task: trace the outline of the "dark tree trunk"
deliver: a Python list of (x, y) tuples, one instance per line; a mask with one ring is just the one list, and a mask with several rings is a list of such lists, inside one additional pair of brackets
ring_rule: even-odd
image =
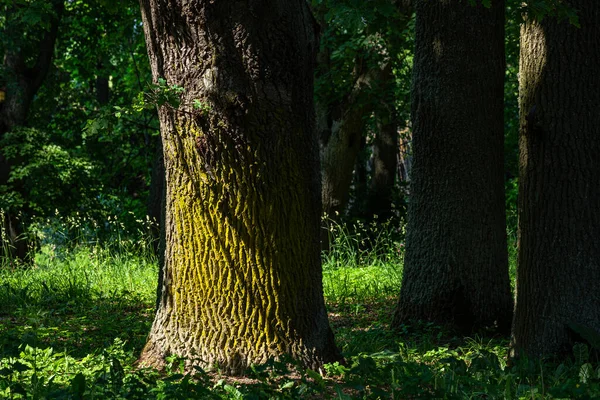
[[(189, 363), (208, 368), (216, 366), (228, 373), (241, 373), (247, 365), (289, 354), (312, 368), (339, 358), (329, 325), (323, 297), (319, 234), (321, 204), (320, 195), (318, 139), (314, 128), (313, 69), (316, 46), (314, 23), (304, 0), (283, 0), (267, 2), (142, 0), (141, 7), (154, 79), (164, 78), (168, 84), (185, 88), (178, 109), (165, 105), (159, 108), (166, 175), (166, 237), (164, 275), (159, 307), (139, 362), (160, 367), (168, 355), (184, 356)], [(203, 104), (200, 109), (192, 107), (193, 102)]]
[(151, 237), (153, 250), (158, 259), (158, 272), (157, 301), (156, 306), (158, 310), (160, 303), (160, 298), (163, 285), (164, 273), (164, 261), (166, 240), (165, 223), (166, 190), (165, 173), (162, 140), (160, 136), (155, 138), (157, 144), (152, 171), (148, 202), (148, 213), (151, 223)]
[(95, 84), (96, 95), (96, 99), (100, 105), (104, 105), (109, 104), (110, 96), (109, 74), (106, 67), (107, 63), (106, 63), (101, 60), (99, 60), (96, 66), (96, 70), (97, 74)]
[(360, 138), (360, 147), (355, 161), (355, 165), (353, 169), (353, 178), (349, 189), (350, 195), (350, 201), (348, 214), (353, 217), (357, 216), (362, 217), (365, 212), (368, 195), (369, 175), (368, 170), (369, 158), (369, 149), (367, 146), (367, 136), (365, 132)]
[[(17, 126), (21, 126), (25, 124), (28, 112), (33, 99), (43, 82), (50, 68), (59, 25), (64, 9), (64, 2), (59, 0), (52, 0), (52, 6), (54, 14), (51, 19), (50, 26), (44, 37), (39, 40), (37, 58), (34, 65), (30, 67), (26, 65), (26, 55), (20, 52), (9, 49), (5, 52), (2, 68), (7, 76), (13, 79), (6, 84), (6, 95), (4, 102), (0, 103), (0, 141), (4, 138), (5, 134)], [(8, 243), (3, 243), (0, 237), (0, 249), (10, 249), (10, 257), (24, 260), (28, 252), (28, 243), (23, 234), (23, 228), (20, 220), (17, 216), (18, 212), (28, 210), (15, 210), (1, 203), (0, 206), (4, 212), (3, 227), (10, 233), (7, 238)], [(0, 186), (8, 185), (12, 163), (2, 154), (0, 148)]]
[(520, 152), (519, 227), (517, 300), (513, 330), (513, 357), (523, 353), (531, 357), (560, 356), (570, 352), (574, 341), (600, 336), (600, 114), (598, 106), (600, 101), (600, 4), (597, 0), (570, 0), (568, 4), (578, 11), (581, 29), (549, 17), (540, 22), (526, 19), (521, 31), (520, 94)]
[(369, 196), (367, 208), (367, 213), (370, 218), (376, 216), (380, 219), (387, 220), (392, 216), (392, 206), (394, 187), (398, 161), (398, 133), (396, 120), (392, 120), (387, 122), (378, 122), (378, 128), (373, 145), (373, 150), (371, 178), (369, 185)]
[(159, 254), (160, 242), (162, 238), (161, 229), (164, 225), (165, 195), (165, 173), (163, 151), (162, 141), (160, 137), (151, 138), (156, 141), (156, 150), (153, 163), (149, 192), (147, 213), (152, 223), (151, 232), (153, 247), (156, 254)]
[(503, 174), (503, 97), (504, 61), (504, 1), (494, 0), (490, 9), (481, 6), (469, 6), (467, 2), (422, 0), (416, 2), (416, 41), (413, 86), (413, 160), (407, 231), (404, 273), (399, 303), (392, 323), (395, 327), (413, 320), (429, 320), (468, 332), (486, 328), (495, 328), (504, 332), (509, 332), (512, 314), (512, 296), (508, 277)]
[[(377, 121), (377, 130), (373, 145), (373, 149), (371, 178), (369, 186), (369, 196), (367, 206), (367, 215), (372, 218), (375, 215), (384, 220), (389, 219), (392, 215), (392, 200), (397, 169), (399, 148), (398, 147), (398, 122), (396, 118), (396, 113), (394, 109), (394, 102), (390, 93), (376, 113)], [(390, 67), (387, 67), (382, 76), (382, 87), (384, 88), (392, 84), (394, 77)]]

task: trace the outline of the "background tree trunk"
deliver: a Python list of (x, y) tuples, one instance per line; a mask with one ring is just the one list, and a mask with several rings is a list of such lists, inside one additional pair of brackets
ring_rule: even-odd
[[(367, 215), (371, 218), (376, 215), (383, 220), (389, 219), (392, 215), (392, 204), (395, 180), (398, 162), (399, 144), (398, 122), (391, 93), (385, 96), (385, 100), (378, 109), (376, 113), (377, 121), (377, 130), (373, 144), (372, 167), (367, 207)], [(381, 87), (385, 89), (389, 85), (390, 87), (394, 78), (390, 65), (383, 71)]]
[[(39, 39), (37, 46), (37, 58), (32, 66), (27, 65), (26, 54), (17, 48), (8, 50), (4, 56), (2, 67), (6, 86), (6, 96), (4, 102), (0, 103), (0, 140), (15, 127), (25, 125), (28, 112), (34, 97), (44, 81), (51, 65), (59, 25), (64, 9), (64, 2), (60, 0), (52, 0), (53, 15), (50, 19), (50, 26), (44, 37)], [(2, 225), (8, 234), (6, 238), (8, 243), (3, 243), (0, 236), (0, 249), (8, 249), (11, 257), (22, 260), (26, 258), (29, 251), (21, 221), (18, 215), (19, 211), (24, 212), (28, 210), (16, 210), (0, 202), (0, 209), (4, 210)], [(11, 163), (0, 151), (0, 186), (7, 185), (10, 177)]]
[(508, 276), (503, 173), (503, 90), (504, 68), (504, 1), (493, 1), (490, 10), (480, 4), (472, 7), (465, 2), (421, 0), (416, 2), (416, 43), (414, 65), (412, 118), (413, 122), (413, 160), (407, 231), (404, 273), (399, 303), (393, 321), (394, 326), (413, 320), (428, 320), (470, 331), (491, 327), (509, 332), (512, 314), (512, 298)]
[(157, 290), (157, 309), (160, 304), (159, 301), (162, 291), (164, 274), (164, 255), (166, 242), (165, 233), (165, 211), (166, 193), (165, 170), (163, 153), (162, 138), (159, 136), (152, 139), (156, 141), (156, 150), (152, 170), (148, 201), (148, 215), (152, 224), (151, 231), (152, 247), (157, 258), (159, 270)]
[(517, 302), (513, 330), (513, 357), (522, 352), (532, 357), (552, 356), (571, 351), (574, 340), (589, 339), (584, 332), (595, 332), (596, 338), (600, 335), (600, 115), (598, 107), (600, 99), (600, 4), (597, 0), (573, 0), (568, 3), (578, 11), (581, 29), (549, 17), (540, 22), (526, 20), (521, 29), (520, 103), (519, 251), (518, 256)]
[[(164, 278), (159, 307), (146, 345), (140, 359), (143, 364), (161, 366), (165, 356), (172, 354), (187, 358), (188, 362), (207, 368), (215, 366), (228, 373), (239, 373), (250, 364), (289, 354), (312, 368), (339, 358), (329, 325), (323, 297), (319, 239), (320, 211), (319, 157), (313, 106), (313, 70), (316, 47), (314, 23), (304, 0), (282, 0), (271, 2), (142, 0), (141, 4), (149, 54), (155, 80), (165, 78), (168, 84), (185, 87), (178, 110), (166, 105), (159, 108), (166, 175), (166, 240)], [(195, 101), (203, 105), (199, 110), (190, 106)]]
[(374, 102), (369, 97), (369, 93), (375, 92), (375, 88), (380, 78), (380, 68), (371, 68), (360, 74), (353, 89), (341, 106), (341, 118), (332, 124), (330, 136), (322, 144), (322, 197), (324, 213), (335, 220), (344, 213), (348, 203), (351, 183), (358, 155), (362, 147), (363, 140), (366, 130), (366, 122), (373, 109)]

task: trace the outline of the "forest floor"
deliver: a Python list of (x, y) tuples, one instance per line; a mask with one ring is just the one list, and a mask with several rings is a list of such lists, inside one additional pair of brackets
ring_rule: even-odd
[(339, 240), (324, 259), (324, 289), (331, 324), (347, 364), (327, 364), (322, 371), (307, 370), (291, 362), (275, 361), (249, 368), (245, 376), (233, 379), (214, 372), (183, 370), (184, 359), (170, 358), (167, 372), (136, 368), (135, 361), (143, 346), (153, 318), (157, 270), (155, 258), (143, 252), (110, 249), (99, 246), (79, 245), (67, 250), (45, 245), (36, 255), (33, 268), (14, 268), (0, 265), (0, 398), (19, 399), (198, 399), (399, 399), (424, 398), (462, 399), (493, 399), (600, 398), (600, 363), (584, 344), (575, 348), (573, 360), (560, 364), (521, 361), (511, 366), (506, 366), (508, 337), (461, 337), (429, 323), (416, 323), (394, 332), (388, 327), (401, 285), (402, 256), (401, 245), (390, 243), (388, 247), (360, 251), (360, 246), (341, 248)]

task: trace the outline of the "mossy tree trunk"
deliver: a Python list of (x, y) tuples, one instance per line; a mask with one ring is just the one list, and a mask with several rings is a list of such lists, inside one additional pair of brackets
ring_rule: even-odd
[(528, 18), (521, 29), (520, 96), (520, 148), (519, 235), (517, 297), (513, 330), (513, 356), (525, 354), (531, 357), (562, 356), (571, 352), (574, 341), (597, 340), (600, 334), (600, 113), (600, 3), (596, 0), (571, 0), (567, 4), (578, 11), (581, 28), (547, 17), (541, 23)]
[(318, 139), (314, 128), (313, 69), (316, 42), (313, 20), (304, 0), (254, 1), (207, 1), (142, 0), (141, 5), (149, 55), (155, 80), (163, 77), (168, 84), (185, 88), (178, 109), (163, 104), (159, 109), (166, 176), (166, 199), (164, 276), (157, 313), (140, 360), (142, 364), (161, 367), (167, 355), (186, 357), (189, 363), (207, 368), (216, 366), (230, 374), (240, 373), (247, 365), (287, 354), (314, 368), (339, 358), (323, 300), (319, 234), (321, 204), (320, 193)]
[(512, 298), (508, 274), (503, 175), (503, 101), (504, 59), (504, 1), (493, 1), (490, 9), (481, 5), (471, 6), (466, 2), (434, 0), (416, 1), (416, 43), (414, 63), (412, 119), (413, 127), (413, 161), (407, 231), (404, 273), (399, 302), (393, 321), (394, 327), (415, 320), (426, 320), (455, 327), (463, 331), (476, 331), (483, 328), (493, 328), (509, 332), (512, 315)]

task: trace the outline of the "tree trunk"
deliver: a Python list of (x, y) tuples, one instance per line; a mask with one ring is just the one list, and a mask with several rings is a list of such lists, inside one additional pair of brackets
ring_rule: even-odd
[(159, 308), (140, 359), (141, 364), (161, 367), (167, 355), (185, 357), (188, 363), (208, 368), (217, 366), (226, 373), (241, 373), (247, 365), (288, 354), (313, 368), (338, 358), (323, 299), (319, 241), (320, 207), (319, 157), (313, 105), (313, 71), (316, 42), (313, 21), (304, 0), (282, 0), (269, 2), (141, 0), (141, 7), (154, 80), (164, 78), (168, 84), (185, 87), (178, 109), (165, 104), (159, 108), (166, 175), (166, 239), (164, 275)]
[(162, 233), (164, 225), (165, 193), (165, 173), (162, 141), (160, 137), (153, 137), (150, 139), (156, 142), (156, 149), (152, 169), (148, 198), (147, 209), (147, 213), (152, 223), (151, 229), (152, 243), (155, 254), (160, 254), (159, 249), (161, 248), (160, 241), (164, 239)]
[(348, 203), (350, 190), (354, 169), (366, 129), (366, 121), (369, 115), (373, 110), (373, 102), (369, 98), (369, 93), (374, 92), (374, 88), (379, 79), (380, 72), (379, 68), (371, 68), (360, 74), (353, 89), (341, 106), (341, 116), (339, 120), (332, 123), (331, 133), (326, 142), (322, 142), (322, 192), (323, 212), (331, 218), (336, 219), (345, 212)]
[[(392, 215), (392, 199), (394, 190), (394, 186), (398, 162), (398, 137), (399, 139), (397, 119), (392, 96), (386, 96), (385, 100), (376, 113), (378, 130), (375, 135), (372, 158), (373, 162), (369, 187), (369, 197), (367, 207), (367, 214), (371, 218), (377, 215), (380, 219), (385, 220), (389, 219)], [(392, 84), (394, 77), (390, 66), (382, 73), (382, 88)]]
[(600, 115), (598, 108), (600, 102), (600, 3), (596, 0), (570, 0), (568, 4), (578, 11), (581, 28), (547, 17), (541, 23), (528, 18), (522, 26), (521, 36), (520, 91), (520, 151), (519, 228), (517, 298), (513, 331), (513, 357), (523, 353), (531, 357), (555, 356), (570, 352), (574, 341), (600, 335)]
[(96, 93), (96, 99), (100, 105), (104, 106), (108, 104), (110, 99), (110, 83), (109, 74), (105, 66), (109, 63), (102, 62), (104, 61), (99, 61), (96, 67), (97, 73), (95, 85)]
[(490, 10), (481, 5), (471, 6), (464, 2), (420, 0), (416, 5), (416, 41), (413, 84), (413, 160), (407, 230), (404, 274), (399, 303), (393, 321), (395, 327), (412, 320), (428, 320), (469, 332), (486, 328), (509, 332), (512, 314), (512, 297), (508, 277), (503, 172), (504, 1), (493, 1)]
[(158, 260), (158, 279), (156, 308), (158, 311), (162, 289), (164, 282), (164, 261), (166, 241), (165, 234), (165, 212), (166, 192), (165, 171), (162, 141), (161, 137), (156, 137), (156, 151), (153, 163), (148, 202), (148, 215), (152, 224), (150, 230), (153, 250)]
[(396, 119), (385, 122), (378, 121), (378, 128), (373, 145), (373, 154), (372, 158), (373, 162), (369, 187), (369, 195), (367, 207), (367, 215), (372, 219), (375, 215), (381, 220), (386, 220), (392, 217), (392, 207), (395, 179), (397, 171), (398, 155), (398, 132)]
[(411, 128), (408, 127), (403, 129), (399, 132), (400, 140), (398, 144), (397, 165), (398, 171), (397, 176), (399, 180), (406, 188), (409, 186), (412, 163), (412, 133)]
[[(50, 18), (50, 26), (44, 37), (40, 39), (37, 45), (37, 57), (33, 66), (28, 67), (25, 52), (16, 52), (9, 48), (4, 55), (3, 64), (1, 68), (9, 79), (6, 86), (6, 97), (0, 105), (0, 141), (4, 138), (5, 134), (17, 126), (24, 125), (31, 104), (36, 94), (46, 77), (51, 65), (59, 25), (64, 9), (64, 2), (60, 0), (52, 0), (52, 7), (54, 15)], [(29, 249), (20, 219), (17, 217), (18, 211), (28, 211), (11, 209), (10, 205), (0, 204), (4, 212), (4, 220), (0, 223), (10, 233), (6, 238), (8, 243), (3, 243), (0, 237), (0, 249), (9, 249), (12, 257), (22, 260), (26, 258)], [(0, 186), (7, 186), (10, 177), (11, 161), (0, 152)], [(17, 49), (21, 46), (15, 45)]]
[(369, 154), (370, 150), (367, 145), (367, 135), (365, 131), (360, 138), (360, 146), (353, 169), (353, 174), (349, 192), (349, 201), (347, 215), (351, 217), (364, 217), (368, 198), (369, 170), (370, 155)]

